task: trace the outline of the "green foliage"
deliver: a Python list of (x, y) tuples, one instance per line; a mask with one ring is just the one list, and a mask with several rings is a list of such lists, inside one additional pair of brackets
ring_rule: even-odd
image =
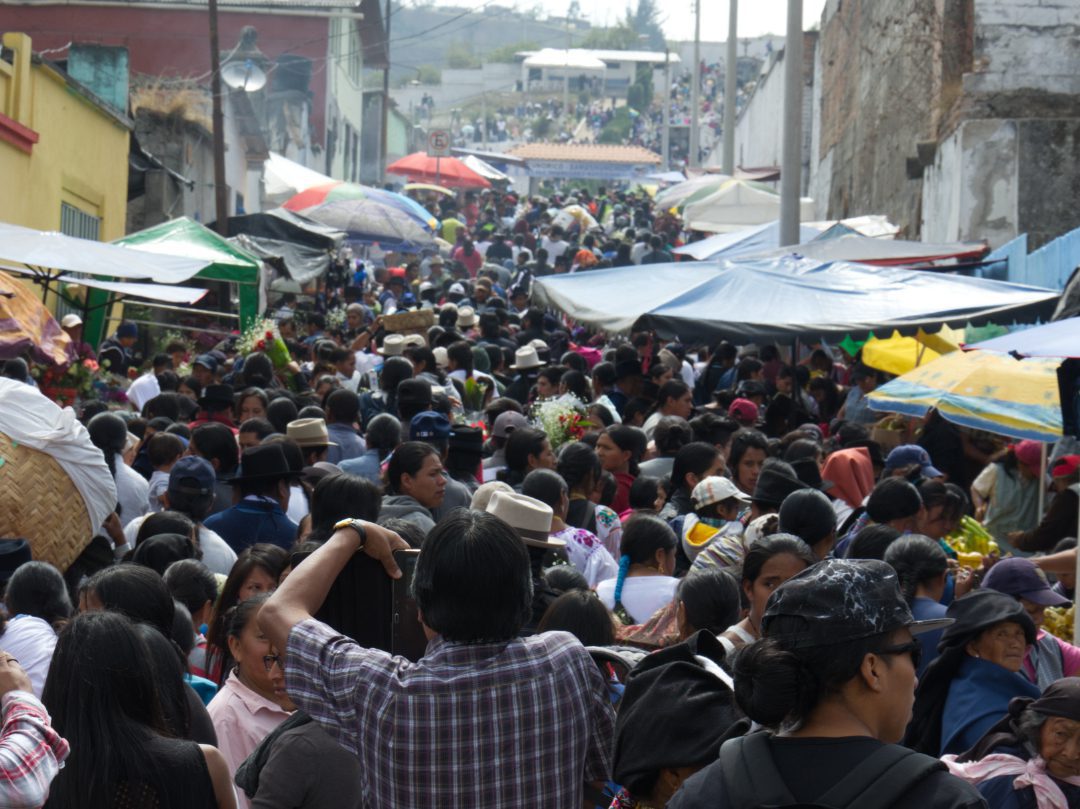
[(544, 115), (534, 120), (531, 127), (534, 139), (540, 140), (545, 138), (551, 133), (552, 121)]
[[(599, 143), (610, 144), (621, 144), (629, 137), (632, 127), (632, 121), (628, 107), (621, 107), (616, 112), (612, 119), (605, 125), (597, 139)], [(631, 87), (632, 92), (636, 85)]]
[(624, 22), (613, 27), (603, 28), (596, 27), (592, 28), (584, 39), (576, 47), (587, 49), (627, 50), (638, 48), (640, 44), (635, 31)]
[(504, 45), (486, 54), (484, 61), (491, 63), (515, 63), (515, 54), (522, 51), (539, 50), (540, 46), (535, 41), (522, 41), (515, 44)]
[(651, 104), (654, 95), (653, 74), (653, 69), (652, 65), (645, 63), (639, 63), (636, 70), (635, 80), (630, 89), (636, 87), (640, 88), (639, 92), (640, 106), (632, 103), (629, 105), (641, 111), (648, 109)]
[(447, 66), (452, 69), (472, 69), (481, 67), (481, 60), (475, 53), (470, 43), (456, 42), (451, 43), (447, 50), (446, 57)]
[(423, 85), (436, 85), (441, 83), (441, 69), (433, 65), (419, 65), (417, 78)]
[(661, 25), (660, 12), (655, 0), (638, 0), (636, 9), (632, 12), (627, 8), (627, 26), (632, 29), (635, 35), (641, 35), (645, 37), (644, 41), (636, 40), (641, 45), (651, 50), (662, 51), (665, 47), (665, 40)]

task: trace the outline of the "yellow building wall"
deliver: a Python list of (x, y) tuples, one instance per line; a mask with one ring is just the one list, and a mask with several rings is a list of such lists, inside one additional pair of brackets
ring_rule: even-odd
[(43, 230), (59, 230), (62, 201), (101, 219), (99, 239), (108, 241), (124, 235), (125, 227), (130, 129), (67, 83), (64, 76), (49, 66), (30, 62), (31, 39), (21, 33), (4, 33), (2, 45), (15, 51), (14, 65), (0, 61), (0, 113), (39, 135), (29, 154), (0, 138), (0, 179), (5, 191), (0, 196), (0, 221)]

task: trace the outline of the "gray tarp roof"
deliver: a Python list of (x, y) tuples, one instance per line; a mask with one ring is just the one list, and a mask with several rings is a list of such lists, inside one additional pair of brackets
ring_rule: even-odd
[(737, 342), (838, 337), (870, 331), (912, 333), (919, 328), (993, 321), (1033, 320), (1051, 313), (1059, 293), (1053, 290), (957, 275), (789, 257), (767, 261), (703, 262), (625, 267), (538, 278), (533, 286), (536, 303), (562, 311), (581, 324), (594, 329), (620, 332), (649, 327), (663, 336), (696, 341), (732, 340)]

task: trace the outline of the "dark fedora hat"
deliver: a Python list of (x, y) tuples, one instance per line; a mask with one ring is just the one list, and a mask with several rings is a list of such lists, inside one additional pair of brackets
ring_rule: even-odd
[(762, 467), (752, 495), (752, 501), (762, 504), (779, 507), (787, 496), (793, 492), (806, 487), (805, 483), (799, 479), (791, 465), (785, 462), (772, 459)]
[(821, 477), (820, 468), (816, 460), (812, 458), (800, 458), (788, 462), (794, 470), (797, 476), (806, 486), (817, 489), (821, 491), (826, 491), (835, 485), (830, 481), (826, 481)]
[(256, 480), (291, 479), (299, 477), (301, 470), (293, 470), (286, 456), (285, 450), (280, 442), (252, 446), (243, 452), (236, 475), (227, 482), (231, 485)]
[(223, 384), (210, 384), (205, 387), (198, 401), (199, 406), (205, 408), (209, 405), (216, 405), (220, 407), (232, 407), (234, 404), (234, 392), (231, 385)]

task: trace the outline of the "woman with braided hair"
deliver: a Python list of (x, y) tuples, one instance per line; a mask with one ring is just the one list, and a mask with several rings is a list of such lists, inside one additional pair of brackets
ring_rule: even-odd
[(121, 526), (125, 526), (137, 517), (146, 513), (149, 509), (148, 500), (149, 484), (140, 474), (126, 465), (123, 459), (128, 433), (126, 423), (116, 413), (104, 412), (96, 415), (88, 421), (87, 428), (91, 441), (102, 453), (116, 486)]
[[(896, 571), (902, 592), (917, 621), (943, 618), (946, 614), (946, 606), (940, 603), (946, 588), (948, 565), (948, 556), (938, 543), (926, 536), (911, 534), (893, 541), (885, 552), (884, 561)], [(925, 633), (917, 638), (922, 646), (922, 658), (916, 674), (921, 677), (930, 663), (938, 656), (937, 645), (943, 629)]]
[(638, 514), (629, 519), (624, 526), (621, 544), (618, 576), (602, 581), (595, 587), (598, 596), (623, 624), (637, 624), (646, 622), (655, 612), (671, 603), (679, 580), (673, 577), (677, 538), (665, 521), (654, 515)]

